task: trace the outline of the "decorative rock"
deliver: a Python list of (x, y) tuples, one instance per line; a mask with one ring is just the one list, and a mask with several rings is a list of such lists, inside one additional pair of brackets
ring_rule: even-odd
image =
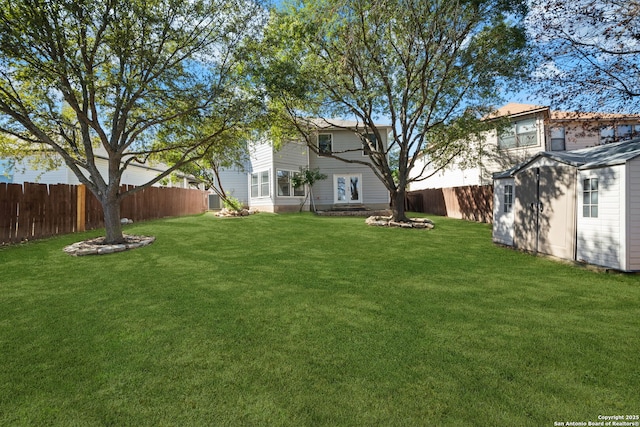
[(378, 216), (370, 216), (365, 220), (366, 224), (374, 226), (386, 226), (403, 228), (434, 229), (434, 223), (430, 219), (424, 218), (409, 218), (410, 222), (401, 222), (391, 221), (392, 217)]
[(122, 225), (127, 224), (133, 224), (134, 221), (131, 219), (126, 218), (122, 218), (120, 221)]
[(241, 211), (231, 210), (224, 208), (223, 209), (216, 213), (215, 215), (218, 217), (242, 217), (257, 213), (258, 213), (258, 210), (253, 208), (248, 210), (249, 209), (242, 209)]
[(128, 235), (124, 234), (125, 244), (118, 244), (110, 245), (104, 244), (104, 237), (97, 238), (75, 243), (64, 248), (64, 252), (72, 256), (99, 255), (114, 253), (137, 248), (149, 245), (155, 241), (155, 237)]

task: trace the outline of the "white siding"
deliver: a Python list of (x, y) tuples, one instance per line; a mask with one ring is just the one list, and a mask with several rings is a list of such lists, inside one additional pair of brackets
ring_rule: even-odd
[(587, 124), (578, 123), (576, 124), (568, 124), (564, 126), (565, 130), (565, 149), (568, 151), (591, 147), (600, 144), (600, 136), (599, 132), (593, 130), (592, 127)]
[(273, 179), (275, 183), (275, 203), (277, 212), (286, 211), (296, 211), (300, 208), (300, 203), (304, 200), (304, 196), (278, 196), (277, 177), (277, 171), (280, 170), (294, 172), (298, 172), (300, 168), (308, 166), (309, 150), (305, 143), (299, 142), (289, 142), (273, 153), (274, 164), (273, 166), (274, 174)]
[[(624, 221), (626, 213), (625, 204), (625, 165), (579, 171), (578, 177), (577, 226), (578, 233), (577, 244), (577, 259), (596, 265), (617, 269), (625, 269), (625, 250)], [(598, 218), (584, 218), (583, 213), (583, 181), (587, 178), (598, 178)]]
[[(247, 176), (247, 185), (249, 197), (249, 206), (257, 208), (262, 211), (269, 212), (274, 212), (274, 201), (273, 196), (275, 189), (272, 166), (273, 168), (273, 146), (268, 142), (262, 142), (252, 148), (250, 154), (250, 167)], [(250, 192), (251, 178), (251, 174), (264, 172), (262, 171), (269, 171), (270, 181), (269, 197), (252, 197)]]
[[(50, 170), (41, 169), (35, 169), (29, 158), (15, 164), (13, 172), (13, 183), (19, 183), (30, 182), (48, 184), (63, 184), (78, 185), (80, 182), (76, 175), (65, 165), (61, 163), (61, 166)], [(143, 166), (132, 164), (127, 167), (122, 176), (121, 183), (128, 185), (143, 185), (160, 174), (162, 165), (155, 168), (151, 166)], [(107, 180), (108, 174), (108, 160), (101, 158), (96, 158), (95, 163), (101, 175)], [(58, 155), (54, 155), (60, 163), (62, 161)], [(176, 186), (186, 186), (181, 182)], [(162, 185), (157, 182), (157, 186)]]
[(220, 181), (219, 185), (221, 185), (226, 194), (236, 198), (244, 205), (249, 205), (249, 189), (247, 181), (247, 172), (241, 168), (232, 168), (228, 169), (224, 169), (219, 172)]
[[(468, 151), (464, 156), (477, 158), (474, 162), (461, 163), (462, 155), (459, 160), (453, 162), (443, 170), (426, 180), (412, 183), (410, 189), (414, 190), (430, 188), (446, 188), (473, 185), (490, 185), (493, 173), (504, 171), (528, 159), (537, 153), (545, 150), (545, 134), (544, 113), (539, 113), (514, 117), (512, 121), (516, 122), (524, 120), (535, 119), (537, 132), (535, 145), (505, 149), (498, 149), (498, 134), (495, 130), (486, 132), (484, 141), (476, 141), (469, 144)], [(413, 168), (410, 174), (411, 178), (421, 175), (424, 160)], [(427, 169), (423, 175), (432, 173), (433, 169)]]
[[(451, 164), (445, 169), (438, 172), (432, 176), (422, 181), (415, 181), (410, 184), (410, 191), (433, 188), (446, 188), (476, 185), (483, 185), (482, 174), (480, 167), (465, 168), (461, 168), (456, 164)], [(419, 176), (422, 171), (424, 164), (423, 160), (413, 168), (410, 173), (411, 178)], [(427, 173), (433, 173), (433, 169), (423, 171)]]
[[(328, 157), (310, 153), (309, 158), (310, 168), (318, 167), (322, 173), (326, 174), (328, 178), (315, 184), (313, 188), (313, 192), (316, 206), (320, 209), (330, 208), (334, 203), (334, 175), (339, 174), (362, 174), (362, 200), (364, 205), (374, 208), (386, 208), (389, 204), (389, 193), (385, 186), (368, 166), (348, 163)], [(368, 160), (361, 151), (362, 143), (351, 131), (341, 130), (334, 130), (321, 133), (331, 133), (333, 137), (333, 151), (338, 153), (342, 157), (346, 159)], [(386, 147), (386, 136), (385, 134), (383, 143)], [(343, 152), (346, 150), (353, 150), (355, 151)]]
[(628, 209), (626, 219), (627, 249), (627, 270), (635, 271), (640, 270), (640, 158), (637, 158), (627, 163), (627, 196), (626, 200)]
[[(514, 222), (515, 196), (515, 184), (513, 178), (505, 178), (494, 181), (494, 205), (493, 234), (493, 241), (499, 243), (511, 246), (513, 246), (514, 240)], [(513, 190), (513, 203), (509, 212), (505, 212), (504, 200), (505, 188), (507, 185), (511, 185)]]

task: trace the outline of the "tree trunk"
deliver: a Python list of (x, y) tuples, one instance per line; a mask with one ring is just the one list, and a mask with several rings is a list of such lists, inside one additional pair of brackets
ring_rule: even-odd
[(406, 192), (404, 188), (398, 188), (397, 190), (391, 193), (391, 201), (392, 217), (392, 221), (399, 222), (410, 222), (405, 212), (405, 200)]
[(117, 197), (117, 195), (104, 195), (101, 200), (104, 216), (104, 221), (106, 236), (105, 243), (110, 244), (118, 244), (124, 242), (120, 214), (120, 201)]

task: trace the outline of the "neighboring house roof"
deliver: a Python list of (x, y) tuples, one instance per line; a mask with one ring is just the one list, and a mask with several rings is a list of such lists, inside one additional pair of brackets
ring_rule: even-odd
[(493, 174), (493, 178), (498, 179), (512, 177), (519, 171), (538, 159), (544, 157), (566, 164), (576, 167), (581, 170), (624, 164), (630, 160), (640, 156), (640, 139), (634, 140), (602, 145), (576, 150), (563, 152), (559, 151), (544, 151), (537, 154), (530, 159), (511, 168), (505, 171)]
[(499, 108), (495, 111), (487, 116), (485, 119), (489, 120), (504, 117), (514, 117), (536, 113), (541, 112), (549, 111), (550, 108), (548, 106), (544, 106), (528, 104), (517, 103), (511, 102)]
[[(365, 124), (361, 122), (357, 121), (336, 119), (314, 118), (309, 120), (309, 125), (317, 128), (321, 130), (357, 129), (365, 129)], [(386, 124), (380, 124), (376, 123), (375, 126), (379, 128), (391, 128), (391, 126)]]
[(550, 111), (550, 117), (551, 121), (612, 121), (635, 120), (640, 120), (640, 114), (625, 114), (609, 113), (587, 112)]

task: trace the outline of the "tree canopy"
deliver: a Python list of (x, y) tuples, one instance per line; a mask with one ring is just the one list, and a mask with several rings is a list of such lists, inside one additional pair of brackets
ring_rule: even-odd
[[(279, 11), (273, 12), (267, 28), (259, 64), (262, 81), (279, 124), (294, 130), (305, 138), (311, 150), (318, 152), (317, 139), (313, 137), (319, 123), (336, 125), (332, 118), (354, 119), (359, 125), (348, 127), (359, 137), (369, 156), (358, 161), (350, 160), (338, 153), (328, 154), (338, 159), (368, 165), (390, 191), (395, 220), (404, 220), (404, 190), (411, 181), (409, 173), (421, 153), (427, 153), (436, 171), (466, 150), (467, 142), (484, 127), (480, 118), (485, 105), (499, 97), (507, 81), (521, 74), (527, 58), (522, 54), (527, 45), (521, 20), (526, 11), (526, 1), (512, 0), (308, 0), (303, 2), (286, 3)], [(375, 144), (366, 134), (373, 134), (378, 142), (389, 127), (381, 128), (379, 122), (391, 126), (388, 145)], [(397, 150), (397, 175), (389, 162), (389, 150)]]
[[(122, 241), (119, 213), (120, 201), (132, 191), (139, 191), (143, 186), (124, 192), (120, 192), (120, 180), (125, 169), (132, 163), (143, 163), (160, 153), (173, 152), (173, 164), (168, 170), (148, 182), (145, 186), (152, 185), (185, 164), (227, 144), (236, 143), (228, 134), (249, 123), (257, 105), (246, 87), (247, 81), (238, 51), (247, 38), (255, 38), (262, 25), (263, 8), (248, 0), (0, 0), (0, 132), (10, 137), (14, 149), (57, 153), (83, 184), (101, 201), (105, 216), (107, 242)], [(102, 174), (96, 162), (96, 152), (104, 152), (108, 160), (108, 173)]]
[(640, 109), (637, 99), (640, 95), (640, 9), (640, 0), (577, 0), (568, 2), (563, 0), (536, 0), (528, 19), (528, 26), (538, 46), (538, 68), (533, 78), (540, 84), (540, 94), (553, 100), (555, 104), (581, 111), (603, 111), (637, 113)]

